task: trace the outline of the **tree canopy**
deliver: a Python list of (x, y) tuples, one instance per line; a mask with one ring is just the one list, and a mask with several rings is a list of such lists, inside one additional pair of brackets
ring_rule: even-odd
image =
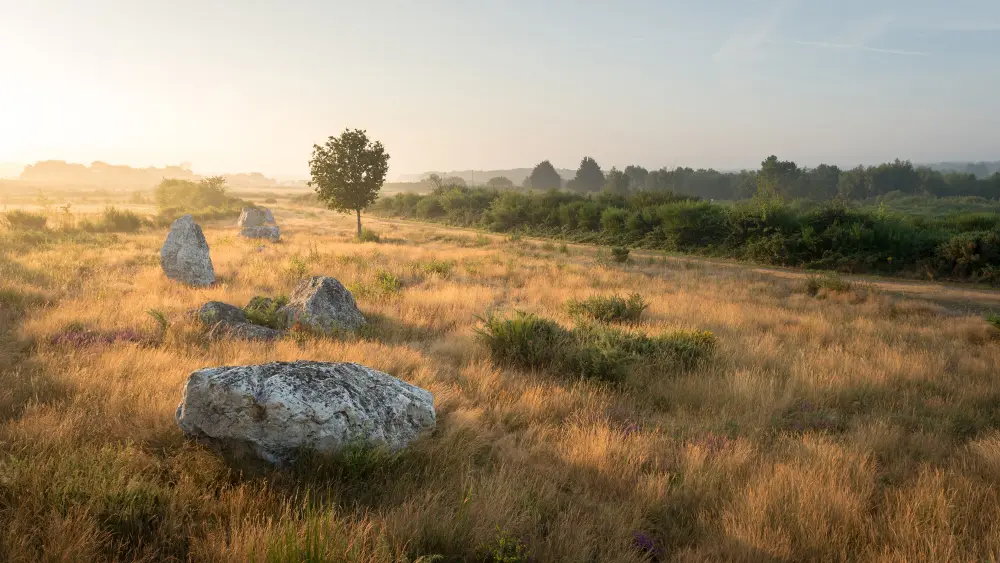
[(362, 235), (360, 212), (373, 203), (377, 198), (387, 173), (389, 156), (380, 142), (370, 140), (363, 129), (346, 130), (338, 137), (330, 136), (324, 145), (314, 145), (313, 155), (310, 161), (311, 179), (310, 183), (315, 189), (319, 200), (332, 209), (339, 211), (356, 211), (358, 236)]
[(494, 177), (489, 180), (486, 185), (489, 187), (498, 188), (509, 188), (514, 186), (514, 184), (511, 180), (504, 176), (497, 176), (499, 177)]
[(538, 190), (543, 190), (560, 189), (562, 186), (562, 179), (551, 163), (547, 159), (535, 166), (527, 180), (527, 187)]
[(605, 175), (596, 161), (590, 157), (584, 157), (581, 162), (574, 178), (569, 182), (568, 187), (573, 191), (584, 193), (600, 191), (605, 183)]

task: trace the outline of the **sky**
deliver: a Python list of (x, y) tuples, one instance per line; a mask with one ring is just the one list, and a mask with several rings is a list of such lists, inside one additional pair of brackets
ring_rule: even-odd
[(901, 158), (915, 161), (1000, 160), (1000, 0), (617, 0), (430, 0), (394, 1), (124, 0), (0, 0), (0, 162), (28, 163), (49, 158), (86, 163), (95, 160), (138, 166), (190, 163), (200, 173), (251, 172), (305, 177), (313, 145), (348, 128), (364, 129), (390, 152), (390, 177), (430, 170), (514, 168), (549, 160), (558, 167), (575, 168), (583, 156), (593, 156), (605, 168), (637, 164), (652, 168), (681, 165), (725, 169), (755, 167), (770, 153), (811, 167), (821, 162), (851, 166)]

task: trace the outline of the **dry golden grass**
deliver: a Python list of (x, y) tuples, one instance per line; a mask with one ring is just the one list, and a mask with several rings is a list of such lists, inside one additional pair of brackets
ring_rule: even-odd
[[(165, 280), (157, 263), (164, 230), (133, 235), (32, 236), (0, 234), (0, 560), (389, 561), (488, 561), (517, 541), (535, 561), (966, 561), (1000, 559), (1000, 338), (980, 317), (866, 288), (808, 296), (800, 280), (698, 262), (641, 258), (632, 266), (596, 267), (593, 249), (572, 246), (568, 254), (536, 244), (418, 225), (368, 221), (383, 243), (352, 243), (350, 218), (278, 206), (285, 240), (275, 245), (240, 240), (231, 226), (206, 228), (219, 281), (209, 289), (191, 289)], [(191, 371), (207, 366), (298, 359), (362, 362), (434, 392), (439, 427), (398, 458), (311, 460), (284, 472), (232, 468), (210, 451), (185, 441), (173, 420), (182, 385)], [(650, 306), (635, 329), (654, 335), (676, 329), (711, 330), (719, 342), (713, 359), (689, 371), (631, 379), (618, 388), (495, 367), (474, 338), (478, 315), (519, 308), (572, 325), (563, 305), (570, 298), (640, 292)], [(373, 288), (379, 270), (395, 274), (404, 286), (396, 295), (360, 290), (360, 305), (376, 327), (360, 338), (253, 343), (206, 341), (184, 313), (213, 298), (243, 306), (254, 295), (287, 293), (302, 275), (329, 275), (357, 288)], [(74, 326), (110, 333), (130, 329), (156, 335), (151, 309), (163, 312), (172, 323), (159, 344), (58, 344), (52, 339)], [(637, 546), (637, 533), (656, 543), (651, 551)]]

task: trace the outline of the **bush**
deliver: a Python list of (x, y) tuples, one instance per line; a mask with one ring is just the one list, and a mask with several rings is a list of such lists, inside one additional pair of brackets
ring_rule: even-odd
[(185, 214), (191, 214), (195, 219), (204, 220), (238, 217), (244, 207), (251, 207), (251, 203), (228, 195), (225, 178), (220, 176), (203, 179), (197, 182), (178, 179), (163, 179), (153, 193), (162, 221), (168, 223)]
[(373, 231), (366, 228), (363, 228), (360, 233), (357, 237), (358, 242), (370, 242), (379, 243), (381, 240), (379, 234)]
[(265, 204), (276, 204), (277, 202), (278, 201), (274, 198), (271, 197), (267, 198), (264, 201)]
[[(623, 247), (651, 248), (732, 257), (766, 264), (852, 272), (934, 274), (977, 281), (1000, 282), (1000, 224), (996, 203), (985, 199), (971, 206), (936, 198), (933, 203), (952, 210), (945, 214), (917, 213), (905, 216), (890, 212), (885, 207), (857, 209), (842, 201), (785, 203), (761, 200), (724, 205), (675, 194), (664, 187), (651, 191), (640, 191), (630, 196), (604, 194), (586, 195), (554, 191), (530, 192), (449, 187), (428, 195), (402, 194), (378, 200), (371, 210), (379, 215), (411, 217), (528, 236), (560, 236), (574, 241), (619, 247), (620, 262), (626, 261)], [(739, 177), (733, 187), (744, 197), (752, 193), (753, 176)], [(706, 172), (705, 180), (725, 180), (725, 176)], [(683, 181), (670, 189), (687, 190)]]
[(436, 260), (431, 260), (421, 265), (421, 270), (426, 274), (435, 274), (441, 277), (447, 277), (451, 275), (455, 263), (454, 261)]
[(267, 297), (255, 296), (243, 310), (246, 317), (250, 323), (268, 327), (277, 330), (282, 330), (286, 328), (287, 320), (284, 315), (279, 313), (279, 310), (288, 303), (289, 299), (285, 296), (279, 296), (273, 299)]
[(354, 284), (350, 287), (350, 291), (357, 297), (362, 298), (382, 298), (394, 295), (400, 292), (402, 288), (402, 283), (400, 279), (392, 273), (385, 270), (380, 270), (376, 272), (374, 281), (369, 283), (358, 283)]
[(102, 232), (130, 233), (139, 231), (142, 227), (144, 223), (142, 218), (130, 210), (120, 210), (112, 206), (108, 206), (103, 212), (97, 223), (88, 224), (84, 229)]
[(15, 210), (4, 213), (3, 219), (7, 227), (12, 230), (41, 230), (45, 229), (47, 221), (47, 216), (41, 213), (33, 213), (20, 210)]
[(990, 324), (996, 328), (1000, 330), (1000, 314), (994, 313), (989, 313), (985, 315), (985, 320)]
[(570, 372), (580, 376), (614, 382), (623, 380), (631, 369), (643, 369), (653, 373), (661, 373), (670, 369), (689, 369), (708, 356), (714, 349), (715, 341), (713, 334), (705, 331), (678, 331), (654, 337), (626, 332), (618, 329), (601, 327), (582, 327), (572, 331), (576, 343), (575, 350), (571, 349), (564, 361), (565, 368)]
[(670, 369), (688, 369), (709, 355), (714, 350), (715, 340), (711, 333), (700, 331), (680, 331), (655, 337), (599, 326), (585, 326), (569, 331), (551, 320), (517, 310), (510, 318), (491, 315), (483, 320), (483, 326), (477, 330), (477, 337), (487, 347), (494, 362), (500, 365), (532, 370), (550, 370), (561, 375), (621, 383), (631, 371), (640, 370), (659, 374)]
[(478, 339), (487, 347), (494, 362), (500, 365), (528, 369), (544, 369), (553, 367), (558, 359), (559, 350), (571, 344), (571, 339), (569, 333), (553, 321), (517, 310), (511, 318), (499, 317), (491, 314), (483, 320), (483, 326), (476, 331)]
[(805, 287), (806, 293), (812, 296), (818, 295), (820, 289), (824, 289), (834, 292), (845, 292), (853, 289), (854, 284), (848, 280), (844, 279), (838, 275), (830, 273), (820, 276), (811, 276), (806, 280)]
[(565, 305), (568, 313), (575, 318), (607, 323), (620, 322), (628, 322), (633, 323), (638, 321), (642, 313), (648, 306), (640, 294), (635, 293), (625, 298), (617, 295), (608, 297), (595, 296), (582, 300), (571, 299)]
[(624, 263), (628, 261), (630, 252), (628, 248), (620, 247), (615, 247), (611, 249), (611, 255), (613, 260), (618, 263)]

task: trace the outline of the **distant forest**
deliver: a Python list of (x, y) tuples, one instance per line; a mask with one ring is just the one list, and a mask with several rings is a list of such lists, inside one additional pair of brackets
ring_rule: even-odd
[(463, 173), (433, 174), (419, 182), (387, 184), (389, 192), (404, 191), (426, 192), (442, 186), (464, 186), (477, 185), (500, 189), (516, 187), (539, 190), (563, 189), (582, 194), (608, 193), (622, 195), (639, 192), (666, 192), (712, 200), (738, 201), (748, 199), (764, 191), (788, 200), (806, 199), (820, 201), (835, 199), (858, 201), (891, 194), (941, 197), (966, 196), (1000, 199), (1000, 162), (915, 164), (899, 160), (872, 166), (860, 166), (849, 169), (824, 164), (811, 168), (771, 156), (763, 161), (759, 169), (730, 172), (682, 167), (651, 170), (638, 166), (603, 170), (593, 158), (584, 157), (575, 173), (569, 174), (545, 161), (530, 169), (526, 175), (506, 176), (503, 171), (488, 171), (498, 175), (488, 176), (486, 172), (476, 172), (476, 182), (470, 182), (468, 171)]

